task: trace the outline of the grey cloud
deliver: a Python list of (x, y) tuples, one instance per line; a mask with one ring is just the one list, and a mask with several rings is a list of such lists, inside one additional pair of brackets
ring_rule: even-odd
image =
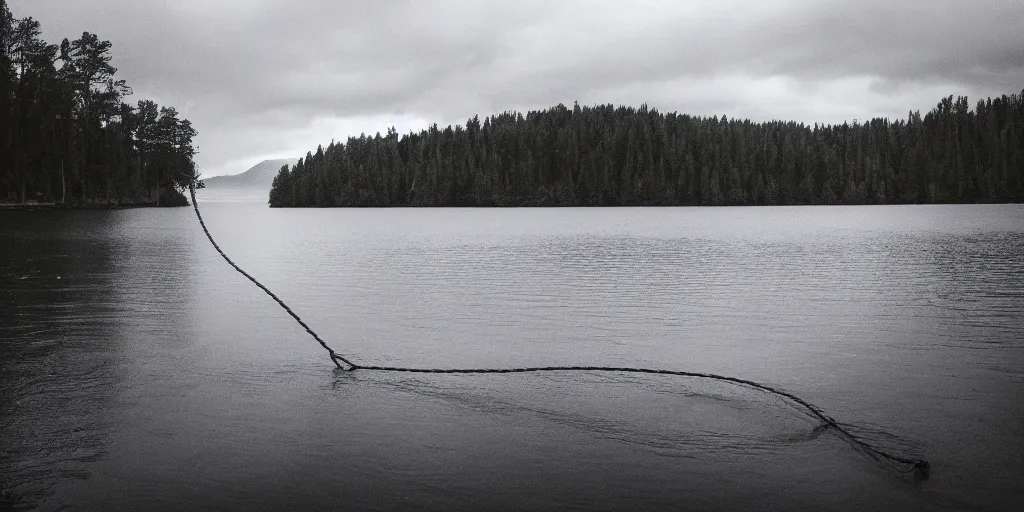
[(936, 0), (925, 2), (850, 2), (837, 9), (835, 4), (820, 4), (799, 23), (791, 23), (772, 35), (775, 43), (768, 46), (779, 50), (777, 59), (768, 60), (765, 69), (774, 73), (787, 73), (811, 77), (847, 74), (869, 74), (896, 81), (915, 81), (942, 80), (973, 86), (995, 85), (1007, 87), (1020, 86), (1024, 61), (1024, 39), (1021, 35), (1020, 20), (1024, 18), (1024, 3), (1012, 1), (991, 1), (969, 2)]

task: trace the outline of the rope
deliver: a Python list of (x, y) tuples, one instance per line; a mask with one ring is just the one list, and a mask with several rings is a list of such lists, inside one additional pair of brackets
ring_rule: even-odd
[(213, 246), (223, 259), (237, 271), (262, 290), (274, 300), (291, 316), (329, 353), (331, 359), (339, 369), (344, 369), (340, 362), (343, 362), (351, 367), (355, 368), (355, 365), (345, 358), (338, 354), (331, 348), (284, 302), (266, 287), (232, 261), (223, 251), (215, 241), (207, 228), (198, 208), (198, 204), (196, 200), (194, 184), (190, 184), (189, 189), (195, 212), (202, 228), (207, 237)]
[[(856, 447), (860, 448), (877, 460), (881, 459), (892, 463), (910, 466), (909, 470), (901, 472), (917, 471), (924, 479), (930, 475), (930, 463), (925, 459), (908, 458), (888, 452), (875, 446), (855, 435), (818, 407), (789, 392), (745, 379), (708, 373), (628, 367), (584, 366), (558, 366), (511, 368), (456, 369), (398, 367), (367, 365), (359, 365), (340, 355), (332, 349), (276, 295), (233, 262), (217, 245), (202, 219), (195, 196), (194, 186), (190, 185), (190, 192), (195, 212), (206, 235), (217, 251), (231, 266), (270, 296), (283, 308), (325, 349), (329, 352), (331, 359), (339, 369), (350, 371), (360, 370), (386, 372), (443, 374), (497, 374), (576, 371), (655, 374), (709, 379), (727, 382), (750, 387), (783, 397), (803, 407), (826, 425), (834, 429)], [(344, 368), (340, 362), (345, 363), (349, 368)]]
[(924, 459), (911, 459), (884, 451), (863, 440), (842, 426), (818, 407), (791, 393), (749, 380), (715, 374), (672, 370), (626, 367), (582, 366), (560, 366), (493, 369), (442, 369), (352, 365), (351, 370), (363, 370), (393, 372), (445, 374), (490, 374), (573, 371), (658, 374), (710, 379), (744, 385), (786, 398), (808, 410), (827, 426), (833, 428), (849, 441), (871, 454), (893, 462), (912, 466), (912, 470), (917, 469), (926, 477), (930, 469), (930, 463)]

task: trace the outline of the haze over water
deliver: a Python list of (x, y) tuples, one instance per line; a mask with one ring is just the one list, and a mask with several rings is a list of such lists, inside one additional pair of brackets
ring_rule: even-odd
[(724, 374), (779, 387), (819, 406), (857, 434), (888, 450), (931, 460), (931, 479), (917, 480), (874, 460), (778, 396), (729, 384), (676, 377), (573, 373), (484, 376), (337, 373), (323, 350), (274, 303), (223, 262), (206, 240), (191, 209), (0, 213), (0, 487), (3, 501), (36, 503), (41, 509), (108, 510), (332, 509), (541, 509), (620, 510), (629, 508), (800, 509), (1016, 509), (1024, 498), (1024, 205), (707, 208), (475, 209), (269, 209), (260, 203), (203, 203), (199, 203), (212, 233), (229, 256), (283, 298), (335, 349), (360, 363), (449, 368), (573, 365), (637, 366)]

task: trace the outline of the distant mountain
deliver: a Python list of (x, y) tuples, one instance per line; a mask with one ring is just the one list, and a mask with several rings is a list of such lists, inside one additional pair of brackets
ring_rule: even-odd
[(269, 191), (275, 176), (283, 165), (294, 165), (298, 159), (288, 159), (264, 160), (241, 174), (225, 176), (219, 176), (203, 179), (206, 188), (213, 189), (252, 189)]

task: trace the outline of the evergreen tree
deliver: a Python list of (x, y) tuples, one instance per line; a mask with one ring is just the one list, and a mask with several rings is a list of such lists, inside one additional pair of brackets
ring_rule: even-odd
[(42, 41), (40, 24), (31, 18), (16, 19), (4, 0), (0, 0), (0, 201), (23, 203), (27, 201), (113, 205), (127, 203), (187, 204), (180, 191), (192, 184), (200, 184), (193, 160), (195, 153), (192, 141), (196, 134), (188, 120), (180, 119), (176, 110), (141, 101), (137, 110), (122, 101), (132, 92), (125, 81), (116, 78), (116, 69), (111, 64), (111, 43), (87, 31), (75, 40), (64, 39), (59, 46)]

